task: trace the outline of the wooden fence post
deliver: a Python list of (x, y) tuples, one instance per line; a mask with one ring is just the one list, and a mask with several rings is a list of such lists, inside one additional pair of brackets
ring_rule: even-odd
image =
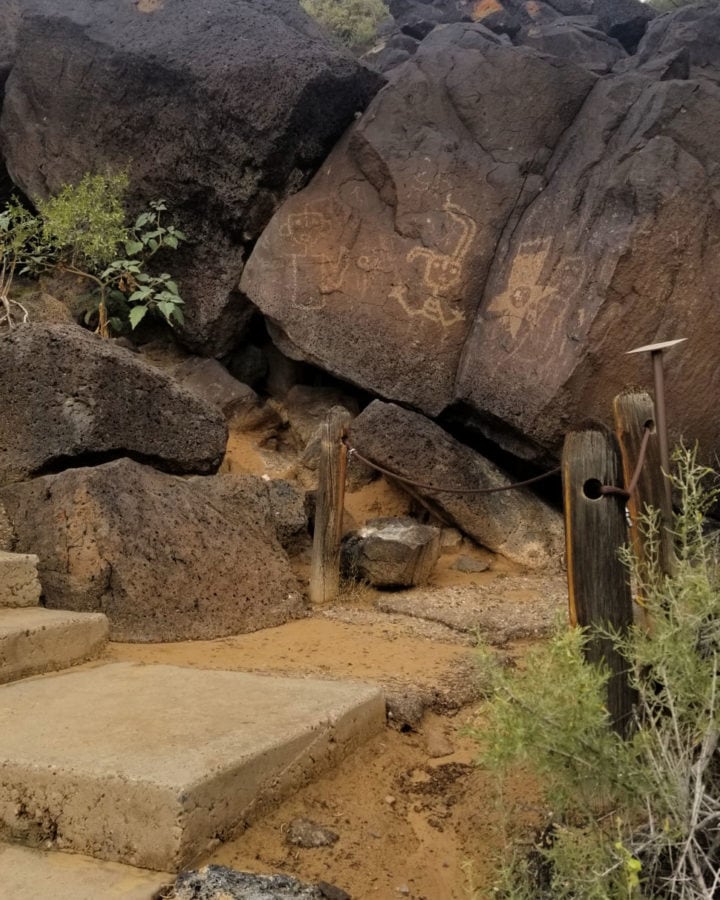
[[(619, 485), (620, 465), (614, 439), (608, 430), (590, 430), (567, 434), (562, 460), (570, 615), (571, 625), (608, 627), (618, 631), (624, 631), (633, 621), (631, 592), (627, 573), (619, 557), (619, 551), (627, 539), (623, 498), (617, 495), (607, 495), (600, 492), (601, 485)], [(604, 662), (610, 673), (608, 688), (608, 709), (615, 729), (622, 734), (627, 733), (631, 720), (634, 696), (628, 682), (626, 661), (615, 649), (610, 638), (592, 636), (587, 649), (587, 657), (590, 662)]]
[(655, 424), (654, 403), (646, 392), (626, 392), (615, 397), (613, 405), (616, 431), (622, 455), (625, 484), (629, 484), (635, 470), (646, 425), (651, 425), (651, 433), (648, 441), (644, 464), (635, 490), (627, 502), (632, 524), (630, 530), (632, 545), (637, 558), (642, 561), (647, 558), (645, 538), (639, 527), (639, 517), (649, 507), (660, 511), (662, 526), (660, 537), (658, 562), (663, 573), (671, 574), (674, 562), (673, 546), (671, 532), (672, 510), (669, 504), (665, 480), (661, 465), (659, 440)]
[(339, 407), (331, 409), (322, 427), (319, 468), (319, 481), (317, 493), (309, 591), (312, 604), (322, 604), (335, 600), (339, 592), (340, 574), (340, 543), (342, 535), (342, 527), (347, 458), (347, 449), (342, 440), (351, 418), (350, 413)]

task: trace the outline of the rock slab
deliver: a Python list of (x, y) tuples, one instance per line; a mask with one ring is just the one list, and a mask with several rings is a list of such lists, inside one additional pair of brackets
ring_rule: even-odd
[(442, 518), (450, 520), (462, 531), (487, 548), (529, 568), (558, 568), (563, 551), (563, 529), (560, 515), (525, 488), (486, 494), (472, 494), (476, 489), (506, 487), (512, 481), (495, 465), (455, 439), (426, 417), (392, 404), (374, 401), (352, 423), (350, 434), (351, 444), (372, 461), (417, 483), (463, 491), (468, 493), (443, 493), (412, 486), (408, 488), (437, 508)]
[(33, 608), (0, 609), (0, 684), (42, 673), (60, 670), (95, 658), (100, 655), (107, 642), (109, 630), (107, 618), (99, 613), (81, 613), (32, 607)]
[(223, 458), (228, 432), (221, 411), (176, 384), (170, 376), (144, 363), (130, 352), (73, 325), (26, 324), (0, 337), (0, 485), (21, 480), (46, 471), (124, 455), (143, 459), (168, 470), (185, 473), (207, 473), (216, 471)]
[(112, 640), (141, 641), (166, 641), (210, 638), (274, 626), (304, 614), (304, 603), (286, 555), (279, 544), (267, 488), (260, 478), (226, 475), (185, 480), (126, 459), (91, 468), (74, 469), (0, 489), (0, 499), (13, 526), (16, 552), (36, 551), (46, 605), (51, 608), (104, 612), (110, 620)]
[(48, 845), (156, 870), (177, 871), (222, 840), (228, 838), (265, 805), (295, 788), (385, 726), (385, 705), (381, 690), (357, 683), (267, 677), (242, 673), (120, 663), (0, 688), (0, 837), (33, 845)]

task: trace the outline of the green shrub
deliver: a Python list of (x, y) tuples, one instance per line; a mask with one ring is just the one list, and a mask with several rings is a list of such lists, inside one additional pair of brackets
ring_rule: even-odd
[(376, 36), (379, 23), (390, 14), (384, 0), (299, 0), (303, 9), (325, 27), (344, 45), (351, 48), (361, 47), (371, 43)]
[(516, 900), (617, 900), (621, 898), (699, 900), (720, 896), (720, 683), (720, 586), (717, 536), (705, 533), (707, 511), (717, 497), (717, 489), (705, 486), (715, 473), (698, 465), (693, 451), (677, 453), (675, 485), (683, 499), (674, 526), (677, 562), (671, 577), (657, 570), (653, 549), (659, 538), (658, 518), (650, 514), (644, 521), (651, 547), (646, 560), (627, 559), (652, 623), (650, 630), (634, 626), (626, 636), (611, 636), (628, 662), (630, 681), (638, 693), (635, 728), (630, 740), (623, 741), (613, 729), (603, 701), (607, 672), (586, 663), (582, 651), (589, 634), (580, 629), (559, 631), (551, 642), (530, 655), (522, 671), (515, 674), (498, 671), (485, 726), (474, 733), (483, 746), (482, 761), (505, 775), (519, 762), (531, 767), (543, 788), (551, 816), (542, 838), (531, 850), (508, 861), (492, 896)]
[(129, 184), (126, 172), (108, 175), (85, 175), (77, 185), (64, 185), (58, 195), (38, 205), (38, 214), (34, 215), (16, 202), (10, 203), (0, 214), (0, 300), (3, 312), (0, 316), (0, 327), (11, 328), (18, 317), (27, 319), (27, 311), (10, 295), (15, 274), (37, 275), (50, 271), (66, 271), (92, 283), (92, 300), (86, 316), (87, 323), (97, 315), (99, 332), (105, 338), (111, 330), (122, 331), (127, 324), (133, 330), (148, 312), (158, 313), (170, 324), (182, 323), (182, 300), (176, 283), (168, 272), (151, 272), (148, 261), (160, 250), (175, 250), (186, 237), (179, 229), (165, 222), (166, 204), (155, 200), (129, 227), (126, 223), (125, 198)]

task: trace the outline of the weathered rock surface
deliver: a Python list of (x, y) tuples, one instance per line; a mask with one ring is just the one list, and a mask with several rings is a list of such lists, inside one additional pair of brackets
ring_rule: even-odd
[(687, 336), (689, 344), (669, 357), (668, 417), (676, 436), (699, 441), (708, 456), (720, 447), (720, 418), (708, 414), (707, 399), (720, 391), (718, 291), (720, 271), (720, 89), (709, 80), (657, 80), (632, 73), (599, 81), (548, 167), (549, 183), (498, 245), (493, 270), (459, 370), (458, 395), (483, 415), (487, 432), (512, 452), (531, 455), (536, 447), (557, 450), (567, 427), (588, 417), (609, 418), (612, 398), (629, 384), (647, 383), (651, 376), (647, 359), (623, 352), (656, 341)]
[(328, 827), (302, 817), (291, 820), (288, 824), (286, 835), (286, 842), (291, 845), (307, 849), (331, 846), (339, 840), (339, 834)]
[[(110, 620), (112, 639), (131, 641), (165, 641), (209, 638), (274, 626), (303, 614), (303, 603), (286, 556), (278, 544), (266, 508), (258, 499), (260, 478), (235, 479), (232, 475), (184, 480), (125, 459), (92, 468), (76, 469), (0, 489), (0, 497), (13, 527), (16, 552), (35, 552), (40, 559), (39, 572), (47, 607), (104, 612)], [(233, 490), (213, 489), (213, 485), (231, 481)]]
[(515, 576), (495, 580), (487, 585), (459, 586), (429, 590), (416, 589), (411, 592), (399, 592), (386, 595), (376, 602), (376, 607), (384, 612), (416, 617), (443, 624), (460, 632), (481, 636), (488, 643), (501, 646), (511, 640), (547, 635), (567, 609), (567, 581), (562, 577), (545, 577)]
[(673, 74), (669, 77), (704, 77), (720, 83), (720, 6), (715, 2), (707, 2), (681, 8), (663, 16), (651, 23), (631, 63), (644, 69), (656, 67), (658, 60), (676, 60), (681, 57), (685, 62), (686, 70), (684, 74)]
[(80, 463), (88, 457), (133, 456), (175, 472), (213, 472), (221, 464), (228, 433), (221, 412), (176, 384), (168, 375), (142, 362), (137, 356), (74, 325), (26, 324), (0, 337), (0, 485), (27, 478), (41, 471)]
[(563, 531), (560, 516), (525, 488), (488, 494), (472, 494), (473, 489), (505, 486), (511, 482), (496, 466), (465, 445), (461, 444), (425, 417), (392, 404), (375, 401), (352, 423), (350, 441), (363, 455), (406, 478), (422, 483), (445, 488), (464, 489), (470, 493), (441, 493), (415, 487), (410, 489), (437, 508), (444, 519), (450, 518), (455, 525), (483, 546), (531, 568), (558, 567), (563, 549)]
[(217, 356), (228, 349), (252, 312), (235, 291), (247, 244), (257, 237), (280, 200), (304, 183), (323, 160), (331, 146), (382, 83), (378, 75), (360, 66), (350, 55), (330, 45), (314, 21), (292, 0), (175, 0), (171, 3), (143, 4), (105, 0), (19, 0), (24, 14), (18, 25), (17, 48), (0, 124), (0, 143), (15, 183), (33, 198), (43, 197), (88, 172), (130, 166), (134, 202), (166, 196), (194, 242), (172, 261), (186, 304), (185, 338), (192, 346)]
[(427, 583), (440, 554), (440, 530), (432, 526), (423, 525), (408, 517), (372, 519), (359, 530), (345, 537), (341, 552), (341, 565), (347, 576), (359, 580), (365, 580), (376, 587), (410, 587)]
[(598, 74), (606, 74), (622, 59), (628, 56), (620, 43), (596, 28), (566, 19), (559, 19), (553, 22), (530, 25), (524, 28), (518, 38), (518, 43), (534, 48), (542, 52), (569, 60)]
[(510, 45), (479, 25), (460, 23), (434, 31), (339, 144), (309, 187), (286, 202), (260, 237), (242, 277), (242, 288), (274, 324), (273, 337), (288, 355), (317, 364), (365, 388), (436, 414), (452, 400), (455, 369), (501, 234), (513, 210), (522, 209), (544, 186), (542, 171), (559, 137), (572, 121), (596, 78), (569, 62)]
[(174, 369), (174, 376), (180, 384), (221, 410), (227, 420), (232, 420), (237, 424), (249, 429), (255, 425), (267, 421), (269, 413), (264, 409), (259, 397), (251, 387), (239, 381), (217, 360), (192, 356)]

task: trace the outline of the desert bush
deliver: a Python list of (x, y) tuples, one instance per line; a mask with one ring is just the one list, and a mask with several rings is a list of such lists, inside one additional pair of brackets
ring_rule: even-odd
[(673, 526), (677, 558), (673, 573), (666, 576), (657, 565), (659, 518), (651, 512), (643, 520), (650, 547), (644, 560), (624, 554), (652, 624), (649, 630), (636, 625), (625, 635), (610, 635), (628, 662), (630, 680), (638, 695), (633, 734), (625, 741), (613, 729), (603, 698), (608, 672), (585, 661), (584, 648), (590, 635), (583, 629), (560, 630), (549, 643), (530, 654), (522, 671), (513, 674), (497, 670), (485, 725), (474, 732), (482, 747), (482, 761), (505, 777), (518, 762), (530, 767), (543, 787), (549, 813), (548, 822), (534, 846), (506, 861), (492, 896), (516, 900), (617, 900), (621, 898), (697, 900), (720, 896), (720, 702), (717, 689), (720, 654), (720, 586), (717, 535), (706, 531), (706, 513), (718, 496), (712, 471), (697, 464), (695, 452), (684, 450), (675, 455), (675, 482), (682, 504)]
[(344, 45), (351, 48), (361, 47), (370, 43), (376, 37), (378, 24), (388, 16), (389, 12), (384, 0), (300, 0), (302, 8), (328, 30)]
[(12, 327), (18, 317), (27, 318), (27, 311), (10, 296), (15, 275), (37, 276), (48, 271), (64, 271), (85, 279), (93, 286), (85, 323), (97, 318), (99, 331), (105, 338), (111, 330), (121, 332), (127, 324), (132, 329), (150, 312), (160, 314), (169, 324), (182, 323), (182, 300), (176, 283), (168, 272), (151, 272), (149, 261), (159, 250), (175, 250), (186, 237), (178, 228), (165, 222), (166, 204), (155, 200), (130, 226), (126, 224), (125, 198), (129, 184), (126, 172), (106, 175), (86, 174), (77, 185), (65, 185), (55, 197), (39, 203), (36, 215), (13, 200), (0, 214), (0, 297), (4, 312), (0, 326)]

